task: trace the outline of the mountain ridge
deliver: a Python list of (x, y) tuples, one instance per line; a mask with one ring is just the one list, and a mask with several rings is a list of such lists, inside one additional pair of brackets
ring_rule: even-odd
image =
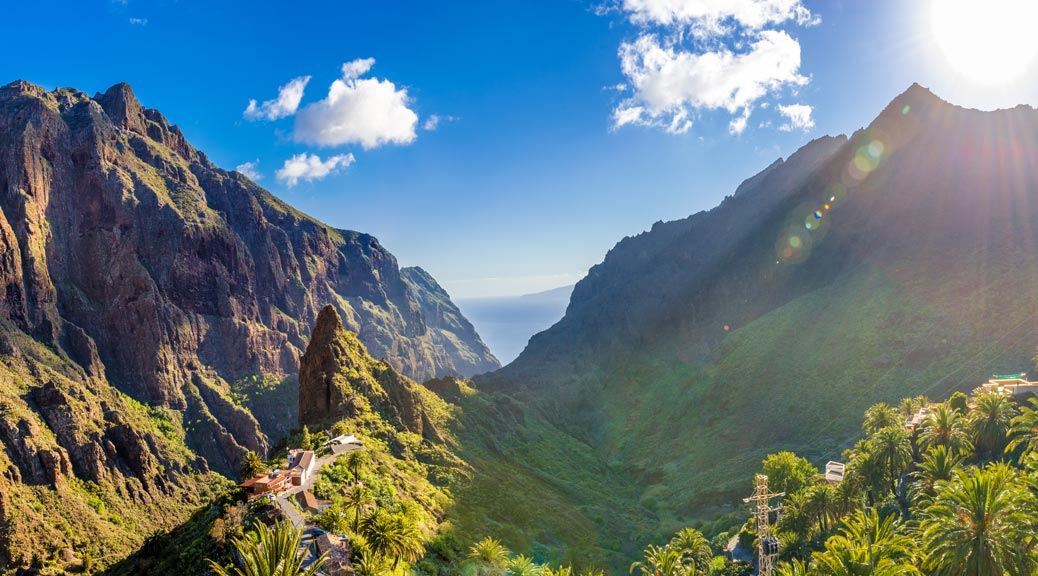
[(1028, 105), (988, 112), (954, 106), (916, 83), (894, 98), (868, 125), (849, 136), (822, 137), (747, 180), (716, 207), (623, 240), (576, 286), (563, 320), (533, 338), (518, 359), (498, 371), (474, 379), (477, 389), (514, 398), (528, 412), (546, 416), (554, 427), (589, 447), (579, 455), (592, 454), (641, 489), (640, 503), (658, 516), (659, 536), (730, 511), (752, 488), (746, 483), (767, 453), (793, 449), (820, 464), (836, 457), (860, 435), (856, 417), (871, 404), (925, 393), (939, 399), (955, 390), (970, 390), (993, 373), (1025, 371), (1038, 341), (1038, 231), (1031, 223), (1038, 220), (1038, 113)]
[[(210, 470), (233, 476), (248, 449), (262, 454), (285, 433), (284, 423), (270, 417), (257, 419), (252, 411), (292, 387), (312, 321), (326, 304), (332, 305), (370, 351), (401, 372), (419, 378), (476, 374), (499, 364), (434, 279), (406, 269), (370, 234), (334, 229), (291, 207), (241, 174), (219, 169), (158, 111), (141, 105), (128, 84), (118, 84), (92, 97), (71, 88), (46, 89), (21, 80), (0, 86), (0, 357), (7, 379), (0, 384), (0, 400), (11, 414), (0, 427), (4, 448), (0, 462), (8, 492), (21, 500), (0, 502), (0, 521), (11, 527), (12, 536), (0, 536), (0, 567), (27, 565), (54, 547), (97, 555), (100, 547), (125, 551), (153, 530), (171, 525), (222, 479)], [(71, 522), (97, 538), (87, 542), (74, 535), (39, 532)], [(156, 522), (149, 528), (106, 513), (110, 506)], [(31, 535), (50, 543), (43, 549), (33, 548)], [(61, 485), (58, 506), (47, 487)], [(274, 381), (259, 387), (244, 384), (258, 379)], [(268, 396), (262, 400), (248, 395), (255, 389)]]

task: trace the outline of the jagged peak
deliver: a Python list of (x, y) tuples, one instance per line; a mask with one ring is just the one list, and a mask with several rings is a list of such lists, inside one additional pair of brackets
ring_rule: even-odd
[(339, 332), (342, 328), (341, 318), (335, 308), (330, 304), (324, 306), (319, 313), (316, 320), (313, 332), (312, 340), (318, 340), (317, 335), (333, 335)]
[(101, 106), (113, 123), (123, 128), (143, 135), (147, 134), (143, 108), (138, 101), (129, 84), (125, 83), (117, 83), (101, 94), (96, 94), (94, 98)]
[(30, 94), (38, 97), (47, 93), (47, 90), (41, 86), (28, 81), (19, 79), (6, 84), (0, 88), (0, 93), (7, 94)]

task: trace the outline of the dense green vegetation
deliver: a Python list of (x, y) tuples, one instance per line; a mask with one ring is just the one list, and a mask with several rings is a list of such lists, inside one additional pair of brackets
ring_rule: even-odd
[(258, 421), (263, 431), (273, 444), (281, 441), (298, 423), (298, 386), (295, 376), (281, 378), (268, 375), (254, 375), (230, 383), (230, 397), (235, 403), (246, 408)]
[[(181, 412), (143, 405), (99, 377), (89, 377), (74, 361), (13, 328), (7, 319), (0, 318), (0, 347), (18, 348), (18, 354), (0, 354), (0, 443), (6, 447), (0, 453), (0, 508), (4, 509), (0, 532), (0, 559), (8, 549), (13, 551), (10, 559), (31, 567), (38, 574), (92, 573), (107, 566), (139, 547), (146, 536), (184, 522), (188, 511), (216, 497), (227, 488), (225, 478), (193, 469), (195, 457), (185, 443), (185, 425)], [(154, 459), (138, 460), (146, 481), (163, 474), (167, 489), (160, 498), (143, 495), (142, 481), (116, 469), (88, 480), (75, 475), (68, 452), (61, 444), (85, 446), (119, 437), (118, 430), (131, 429), (142, 442), (153, 442)], [(43, 462), (55, 462), (51, 477), (31, 477)], [(106, 455), (102, 452), (91, 462), (104, 463)], [(39, 412), (42, 399), (47, 412)]]
[(1026, 575), (1038, 568), (1038, 542), (1035, 537), (1038, 503), (1038, 398), (1021, 407), (1010, 397), (993, 392), (979, 392), (968, 398), (959, 394), (931, 407), (921, 426), (908, 428), (904, 420), (928, 404), (924, 398), (906, 399), (897, 408), (881, 403), (866, 410), (862, 438), (844, 454), (847, 467), (844, 480), (834, 485), (823, 482), (816, 473), (808, 483), (790, 482), (789, 477), (803, 478), (797, 471), (806, 470), (810, 463), (787, 454), (780, 458), (787, 465), (775, 467), (776, 456), (765, 460), (764, 471), (776, 474), (776, 481), (791, 489), (783, 500), (784, 513), (777, 526), (782, 548), (779, 575), (926, 574), (953, 575)]
[(299, 552), (301, 534), (288, 522), (276, 522), (272, 528), (260, 523), (246, 536), (237, 538), (234, 543), (234, 547), (243, 567), (228, 569), (215, 562), (211, 562), (211, 567), (216, 576), (314, 576), (323, 566), (326, 560), (324, 554), (304, 568), (305, 556)]

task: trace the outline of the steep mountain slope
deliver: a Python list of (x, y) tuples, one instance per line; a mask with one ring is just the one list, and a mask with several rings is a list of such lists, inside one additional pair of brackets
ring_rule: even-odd
[(326, 306), (319, 314), (308, 346), (300, 361), (298, 404), (300, 424), (319, 429), (346, 418), (353, 418), (373, 410), (392, 425), (431, 441), (442, 441), (442, 437), (430, 414), (429, 400), (423, 400), (421, 386), (396, 372), (387, 363), (373, 359), (358, 338), (344, 328), (334, 307)]
[[(68, 526), (67, 536), (42, 540), (75, 548), (78, 510), (93, 490), (119, 492), (123, 475), (134, 488), (121, 491), (123, 497), (163, 507), (182, 497), (176, 489), (198, 474), (213, 483), (207, 468), (230, 474), (246, 449), (264, 452), (285, 423), (266, 413), (258, 420), (249, 411), (291, 391), (309, 329), (323, 305), (332, 304), (370, 350), (405, 374), (418, 378), (483, 372), (498, 363), (431, 276), (400, 270), (394, 257), (369, 235), (330, 228), (294, 210), (240, 174), (218, 169), (156, 110), (143, 108), (123, 83), (93, 97), (71, 89), (48, 91), (24, 81), (0, 87), (0, 357), (11, 374), (0, 389), (0, 401), (11, 410), (2, 437), (13, 495), (26, 486), (57, 486), (61, 476), (89, 486), (57, 499), (45, 490), (0, 509), (3, 525), (26, 525), (44, 516), (49, 527)], [(156, 525), (145, 529), (112, 517), (89, 546), (112, 555), (163, 524), (156, 515)], [(0, 543), (0, 564), (24, 562), (29, 552), (49, 555), (52, 545), (36, 550), (19, 532)], [(172, 508), (171, 520), (188, 511)], [(147, 435), (157, 425), (166, 435)]]
[(518, 397), (527, 410), (551, 415), (552, 424), (592, 448), (597, 457), (641, 485), (641, 502), (656, 513), (664, 534), (685, 522), (728, 509), (750, 488), (744, 483), (766, 453), (793, 448), (820, 461), (837, 456), (857, 435), (858, 415), (871, 403), (921, 393), (940, 397), (953, 390), (973, 387), (992, 372), (1026, 370), (1038, 336), (1038, 112), (1028, 106), (988, 113), (958, 108), (915, 85), (894, 100), (868, 127), (847, 138), (821, 138), (747, 181), (717, 208), (622, 241), (575, 288), (565, 319), (534, 338), (516, 362), (477, 381), (478, 387)]
[(207, 463), (185, 446), (185, 428), (189, 424), (180, 413), (161, 407), (146, 407), (107, 383), (102, 365), (96, 362), (86, 369), (13, 327), (9, 321), (0, 317), (0, 474), (0, 572), (28, 567), (58, 575), (92, 561), (95, 567), (110, 562), (138, 546), (143, 536), (179, 523), (186, 511), (204, 503), (213, 494), (225, 487), (227, 481), (209, 472)]
[[(622, 475), (612, 471), (583, 443), (558, 430), (545, 415), (523, 410), (507, 395), (480, 395), (463, 381), (452, 378), (435, 379), (421, 385), (396, 372), (391, 366), (370, 356), (356, 336), (344, 328), (332, 306), (321, 310), (299, 369), (299, 420), (313, 431), (334, 428), (356, 434), (390, 466), (420, 469), (423, 480), (403, 490), (427, 495), (417, 500), (436, 503), (424, 507), (438, 523), (446, 548), (451, 548), (455, 560), (464, 554), (465, 547), (456, 547), (456, 542), (469, 543), (488, 535), (507, 538), (524, 549), (544, 542), (537, 552), (540, 558), (590, 563), (621, 562), (635, 552), (632, 545), (641, 539), (600, 539), (598, 531), (604, 528), (611, 533), (647, 534), (652, 513), (639, 506), (637, 489)], [(575, 484), (586, 490), (573, 491)]]

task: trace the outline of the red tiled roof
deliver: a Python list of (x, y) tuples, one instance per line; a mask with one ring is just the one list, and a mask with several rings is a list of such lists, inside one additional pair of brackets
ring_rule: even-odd
[(319, 510), (321, 506), (330, 504), (329, 501), (318, 499), (311, 491), (302, 491), (296, 495), (302, 506), (310, 510)]

